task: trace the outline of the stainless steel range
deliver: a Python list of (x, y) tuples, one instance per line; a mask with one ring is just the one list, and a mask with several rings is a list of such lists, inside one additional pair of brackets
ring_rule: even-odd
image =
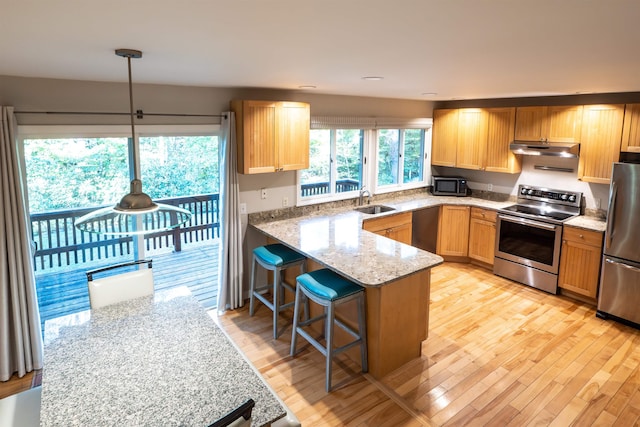
[(499, 210), (493, 273), (554, 294), (557, 292), (559, 264), (563, 222), (580, 214), (582, 201), (582, 193), (520, 185), (516, 204)]

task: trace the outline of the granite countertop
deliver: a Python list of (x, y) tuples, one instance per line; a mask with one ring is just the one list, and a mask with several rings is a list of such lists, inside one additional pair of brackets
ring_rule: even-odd
[(256, 402), (252, 415), (252, 425), (266, 425), (286, 415), (286, 411), (274, 393), (191, 295), (185, 286), (168, 291), (157, 292), (155, 297), (145, 297), (106, 307), (82, 312), (47, 321), (45, 328), (44, 366), (42, 388), (41, 426), (133, 426), (152, 425), (175, 426), (207, 426), (250, 398)]
[[(459, 197), (433, 196), (425, 192), (421, 192), (392, 198), (383, 199), (374, 203), (392, 207), (393, 211), (377, 214), (364, 214), (354, 210), (354, 205), (331, 208), (307, 207), (303, 209), (303, 217), (293, 210), (265, 214), (261, 213), (250, 216), (250, 225), (265, 234), (304, 254), (308, 257), (356, 282), (362, 286), (380, 286), (416, 272), (436, 266), (443, 262), (440, 256), (397, 242), (362, 229), (362, 222), (367, 219), (378, 218), (440, 205), (463, 205), (498, 210), (515, 203), (514, 201), (495, 201), (472, 197)], [(594, 217), (580, 216), (564, 224), (597, 231), (604, 230), (604, 221)]]
[(564, 225), (580, 228), (593, 231), (604, 232), (606, 228), (606, 221), (600, 218), (581, 215), (575, 218), (569, 220), (564, 223)]

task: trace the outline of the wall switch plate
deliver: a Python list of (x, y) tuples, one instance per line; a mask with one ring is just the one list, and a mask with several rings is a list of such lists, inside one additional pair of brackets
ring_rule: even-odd
[(284, 207), (288, 207), (289, 205), (288, 197), (283, 197), (282, 202), (282, 206)]
[(240, 206), (240, 213), (243, 214), (247, 214), (247, 207), (246, 203), (241, 203)]
[(266, 199), (267, 197), (267, 192), (266, 188), (261, 188), (261, 199)]

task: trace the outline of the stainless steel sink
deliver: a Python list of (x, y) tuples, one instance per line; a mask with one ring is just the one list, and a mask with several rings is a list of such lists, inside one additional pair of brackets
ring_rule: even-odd
[(378, 214), (395, 210), (396, 209), (388, 206), (380, 205), (367, 205), (369, 206), (364, 206), (356, 208), (354, 209), (356, 210), (363, 213), (368, 214)]

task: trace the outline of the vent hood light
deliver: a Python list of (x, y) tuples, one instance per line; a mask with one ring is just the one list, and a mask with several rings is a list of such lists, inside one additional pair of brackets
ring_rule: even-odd
[(577, 158), (579, 155), (579, 143), (568, 143), (546, 142), (513, 141), (510, 145), (510, 150), (516, 154), (538, 156), (550, 156), (568, 158)]

